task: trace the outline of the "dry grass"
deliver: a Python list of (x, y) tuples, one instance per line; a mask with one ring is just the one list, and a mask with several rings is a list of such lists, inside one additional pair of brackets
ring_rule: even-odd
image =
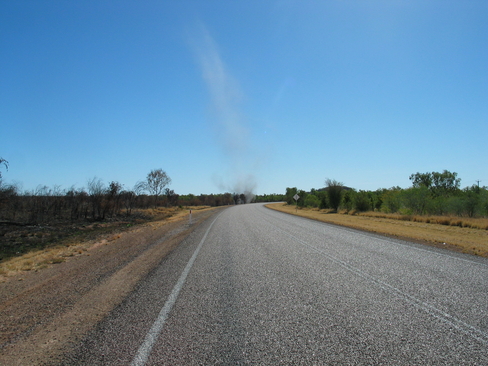
[(24, 271), (39, 270), (47, 267), (50, 265), (63, 262), (69, 257), (82, 254), (87, 251), (88, 247), (85, 242), (84, 244), (69, 246), (59, 246), (44, 250), (30, 252), (18, 257), (12, 258), (0, 264), (0, 283), (1, 281), (1, 277), (8, 277), (20, 271)]
[(434, 216), (412, 215), (389, 214), (377, 212), (366, 212), (364, 213), (359, 213), (358, 216), (364, 216), (376, 218), (395, 219), (400, 220), (417, 222), (443, 225), (450, 226), (456, 226), (466, 228), (471, 228), (475, 229), (488, 230), (488, 218), (470, 218), (466, 217), (444, 216)]
[[(126, 233), (130, 231), (136, 231), (148, 226), (153, 228), (154, 230), (168, 223), (188, 219), (190, 208), (194, 211), (204, 211), (212, 209), (210, 206), (194, 206), (196, 207), (172, 208), (160, 208), (134, 211), (141, 217), (147, 217), (147, 220), (140, 219), (136, 220), (137, 224), (133, 226), (129, 225), (125, 230), (118, 229), (114, 232), (107, 233), (104, 229), (109, 223), (98, 223), (89, 225), (95, 227), (95, 233), (86, 237), (82, 236), (75, 236), (67, 238), (52, 246), (38, 250), (33, 250), (17, 257), (10, 258), (0, 262), (0, 282), (4, 282), (6, 277), (10, 277), (20, 272), (29, 271), (36, 271), (47, 267), (57, 263), (61, 263), (72, 257), (83, 255), (90, 255), (90, 252), (102, 246), (114, 243)], [(97, 235), (96, 231), (97, 227), (99, 231)]]
[(355, 215), (350, 215), (342, 213), (331, 213), (323, 210), (311, 209), (300, 209), (296, 212), (295, 207), (280, 203), (266, 205), (268, 207), (280, 211), (312, 219), (396, 237), (410, 239), (415, 241), (477, 255), (488, 257), (488, 219), (472, 219), (466, 218), (409, 216), (401, 215), (388, 215), (380, 213), (363, 213)]

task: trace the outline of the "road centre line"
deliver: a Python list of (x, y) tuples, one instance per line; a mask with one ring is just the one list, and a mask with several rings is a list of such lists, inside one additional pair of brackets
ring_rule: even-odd
[(173, 307), (191, 269), (206, 239), (209, 232), (216, 221), (222, 213), (220, 213), (212, 222), (206, 231), (204, 235), (184, 269), (167, 300), (146, 336), (143, 342), (139, 348), (130, 366), (142, 366), (146, 364), (153, 347), (156, 342)]
[(368, 274), (357, 268), (327, 253), (323, 250), (311, 245), (299, 238), (273, 225), (277, 231), (281, 232), (291, 237), (301, 244), (301, 245), (313, 250), (335, 263), (341, 266), (354, 274), (375, 284), (384, 290), (392, 294), (399, 296), (412, 305), (426, 312), (437, 319), (453, 327), (467, 335), (484, 344), (488, 345), (488, 334), (480, 329), (469, 324), (419, 299), (402, 291), (399, 289)]

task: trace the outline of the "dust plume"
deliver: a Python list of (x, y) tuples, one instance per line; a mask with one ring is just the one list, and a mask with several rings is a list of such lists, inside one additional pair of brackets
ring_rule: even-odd
[(207, 87), (210, 96), (211, 118), (211, 124), (215, 130), (217, 144), (221, 147), (228, 165), (228, 172), (225, 179), (219, 174), (214, 174), (213, 179), (218, 188), (224, 191), (243, 193), (249, 198), (253, 197), (256, 186), (256, 180), (250, 169), (257, 164), (252, 164), (253, 156), (250, 146), (250, 135), (248, 121), (242, 109), (242, 101), (244, 96), (238, 82), (231, 74), (223, 61), (216, 43), (205, 27), (201, 25), (198, 30), (198, 37), (194, 38), (192, 44), (202, 73), (202, 77)]

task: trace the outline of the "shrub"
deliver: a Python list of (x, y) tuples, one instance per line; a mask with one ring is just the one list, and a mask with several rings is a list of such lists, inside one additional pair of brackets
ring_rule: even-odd
[(401, 199), (400, 192), (401, 194), (401, 189), (397, 187), (393, 187), (392, 189), (386, 190), (385, 191), (382, 196), (382, 201), (381, 210), (388, 213), (394, 213), (399, 211), (401, 207)]
[(343, 183), (336, 181), (337, 180), (326, 179), (325, 183), (327, 187), (327, 193), (329, 201), (329, 203), (332, 209), (337, 212), (338, 209), (341, 202), (342, 196), (343, 187)]
[(367, 211), (371, 209), (369, 196), (368, 196), (367, 192), (363, 191), (360, 191), (355, 194), (354, 201), (354, 206), (358, 211), (363, 212)]
[(327, 202), (327, 196), (325, 192), (320, 192), (319, 194), (319, 198), (320, 202), (319, 205), (319, 209), (325, 209), (329, 208), (329, 206)]
[(321, 202), (319, 198), (315, 195), (314, 194), (311, 194), (307, 195), (304, 201), (305, 206), (307, 207), (318, 208)]

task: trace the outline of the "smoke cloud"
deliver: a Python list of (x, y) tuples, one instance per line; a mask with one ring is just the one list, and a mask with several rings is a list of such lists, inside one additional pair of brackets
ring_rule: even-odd
[(202, 73), (202, 77), (207, 87), (210, 96), (211, 118), (211, 124), (215, 131), (217, 144), (221, 147), (228, 165), (228, 173), (225, 178), (215, 172), (213, 179), (219, 190), (244, 193), (250, 202), (257, 186), (255, 176), (250, 172), (255, 164), (251, 164), (253, 155), (250, 146), (250, 133), (247, 119), (242, 109), (242, 101), (244, 96), (238, 82), (229, 71), (223, 61), (216, 43), (203, 24), (197, 32), (198, 36), (192, 43)]

